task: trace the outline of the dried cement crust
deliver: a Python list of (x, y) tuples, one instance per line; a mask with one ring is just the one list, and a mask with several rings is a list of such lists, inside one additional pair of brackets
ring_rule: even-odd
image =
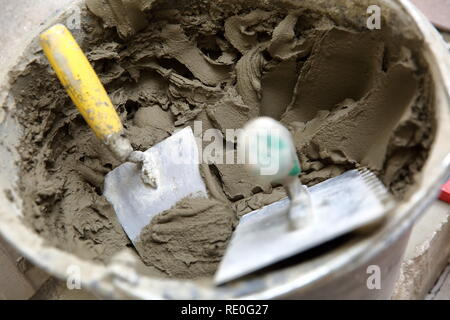
[[(364, 26), (335, 18), (332, 11), (327, 14), (310, 9), (295, 8), (289, 1), (271, 3), (251, 1), (149, 1), (147, 6), (138, 8), (147, 21), (129, 28), (121, 35), (111, 18), (85, 11), (83, 25), (86, 35), (82, 44), (118, 110), (134, 149), (143, 151), (167, 137), (177, 128), (192, 125), (194, 120), (202, 120), (202, 129), (217, 128), (222, 132), (230, 128), (239, 128), (249, 119), (259, 115), (270, 115), (285, 123), (293, 134), (303, 170), (302, 182), (311, 185), (359, 166), (367, 166), (378, 174), (394, 194), (400, 197), (413, 181), (414, 175), (424, 163), (433, 138), (430, 81), (414, 41), (401, 41), (387, 30), (369, 31)], [(115, 218), (113, 210), (101, 194), (104, 175), (119, 164), (105, 146), (98, 141), (79, 115), (50, 69), (41, 53), (16, 79), (11, 90), (18, 106), (16, 115), (25, 130), (21, 146), (21, 190), (27, 222), (53, 245), (90, 260), (107, 261), (113, 254), (132, 246)], [(161, 214), (143, 233), (142, 243), (150, 254), (141, 256), (149, 270), (159, 275), (187, 278), (211, 275), (215, 269), (239, 216), (284, 197), (283, 191), (258, 181), (247, 174), (242, 166), (213, 164), (203, 168), (211, 198), (201, 202), (185, 199), (170, 210)]]

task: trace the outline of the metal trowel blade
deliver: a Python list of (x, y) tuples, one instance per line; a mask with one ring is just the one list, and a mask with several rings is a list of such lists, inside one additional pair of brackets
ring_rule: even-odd
[(219, 285), (236, 279), (322, 244), (366, 225), (380, 221), (393, 206), (393, 202), (386, 189), (374, 174), (367, 170), (351, 170), (339, 176), (325, 181), (309, 188), (314, 215), (314, 219), (303, 228), (291, 230), (287, 216), (287, 211), (289, 207), (289, 198), (284, 199), (247, 214), (241, 218), (215, 276), (214, 283)]
[(156, 189), (144, 184), (141, 178), (141, 167), (133, 163), (126, 162), (110, 172), (105, 179), (104, 195), (113, 206), (119, 221), (130, 239), (135, 244), (138, 239), (142, 229), (150, 223), (152, 218), (159, 213), (169, 209), (185, 197), (207, 197), (207, 191), (199, 170), (199, 154), (197, 144), (191, 128), (187, 127), (149, 149), (145, 153), (153, 163), (158, 184)]

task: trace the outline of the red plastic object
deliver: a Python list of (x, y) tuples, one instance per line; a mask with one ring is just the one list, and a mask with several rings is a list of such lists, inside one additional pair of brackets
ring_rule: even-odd
[(450, 203), (450, 180), (448, 180), (441, 188), (441, 193), (439, 197), (439, 199), (448, 203)]

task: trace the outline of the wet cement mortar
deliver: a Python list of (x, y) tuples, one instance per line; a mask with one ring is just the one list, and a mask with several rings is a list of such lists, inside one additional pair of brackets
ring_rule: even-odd
[[(99, 1), (88, 1), (83, 13), (81, 45), (105, 86), (124, 124), (126, 134), (135, 149), (143, 151), (169, 136), (177, 129), (193, 125), (194, 121), (202, 121), (202, 131), (215, 127), (219, 132), (242, 127), (248, 120), (261, 115), (271, 116), (285, 124), (292, 131), (302, 168), (301, 181), (310, 186), (354, 168), (365, 166), (376, 172), (397, 199), (406, 192), (426, 159), (433, 137), (430, 80), (415, 43), (401, 41), (385, 29), (369, 31), (365, 27), (347, 22), (338, 22), (329, 15), (287, 5), (264, 4), (254, 1), (143, 1), (134, 6), (132, 23), (117, 23)], [(26, 222), (51, 245), (76, 254), (84, 259), (105, 263), (121, 250), (135, 251), (115, 216), (114, 210), (102, 195), (104, 175), (120, 164), (90, 130), (71, 102), (42, 53), (38, 53), (23, 71), (15, 75), (12, 90), (17, 106), (15, 115), (22, 126), (20, 191), (23, 198)], [(213, 275), (240, 216), (286, 196), (281, 187), (261, 182), (247, 173), (243, 166), (210, 163), (201, 167), (209, 192), (209, 199), (183, 199), (173, 208), (158, 215), (142, 233), (138, 247), (147, 270), (156, 275), (180, 278), (194, 278)], [(235, 142), (218, 137), (228, 144)]]

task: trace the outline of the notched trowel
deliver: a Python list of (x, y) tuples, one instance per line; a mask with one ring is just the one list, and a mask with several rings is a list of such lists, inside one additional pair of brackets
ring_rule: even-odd
[(190, 127), (183, 129), (144, 152), (133, 150), (130, 143), (123, 133), (123, 127), (119, 117), (106, 92), (91, 65), (71, 34), (64, 25), (58, 24), (43, 32), (40, 38), (42, 47), (52, 67), (71, 98), (86, 121), (97, 137), (105, 143), (118, 160), (125, 162), (109, 173), (105, 178), (104, 195), (113, 206), (119, 221), (130, 239), (135, 244), (139, 237), (141, 230), (150, 223), (153, 217), (159, 213), (170, 208), (185, 197), (207, 197), (207, 191), (199, 170), (199, 155), (197, 143)]
[(244, 128), (238, 140), (238, 145), (254, 172), (267, 180), (281, 182), (287, 191), (288, 197), (247, 214), (242, 217), (235, 231), (215, 276), (215, 284), (220, 285), (238, 278), (300, 253), (362, 227), (381, 221), (394, 204), (386, 189), (374, 174), (366, 169), (348, 171), (341, 175), (318, 184), (310, 188), (302, 185), (298, 177), (300, 173), (300, 166), (289, 131), (275, 120), (263, 117), (249, 122)]

